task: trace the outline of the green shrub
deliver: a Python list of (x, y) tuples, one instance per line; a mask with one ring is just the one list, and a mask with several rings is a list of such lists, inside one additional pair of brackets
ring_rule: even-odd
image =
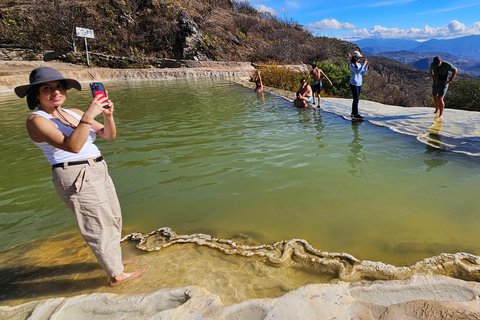
[(201, 41), (197, 42), (196, 47), (197, 50), (202, 52), (212, 59), (215, 60), (220, 60), (220, 48), (221, 46), (226, 44), (226, 42), (222, 40), (215, 36), (213, 37), (209, 37), (208, 34), (203, 37)]
[(76, 57), (71, 53), (67, 53), (66, 56), (65, 61), (70, 62), (68, 63), (76, 64), (78, 61)]
[(480, 111), (480, 81), (476, 80), (466, 80), (460, 79), (450, 83), (448, 91), (444, 99), (446, 107), (448, 108), (465, 110), (474, 111)]
[(24, 55), (24, 59), (28, 61), (37, 61), (39, 60), (38, 56), (34, 53), (33, 52), (29, 52)]
[[(352, 96), (349, 84), (350, 74), (347, 63), (340, 61), (334, 63), (325, 61), (315, 63), (328, 77), (332, 82), (332, 87), (327, 80), (322, 78), (322, 80), (324, 95), (332, 97), (351, 98)], [(300, 86), (300, 79), (308, 77), (308, 72), (303, 73), (295, 71), (275, 63), (271, 63), (260, 67), (262, 79), (264, 85), (281, 89), (293, 92), (296, 92)], [(309, 84), (313, 84), (313, 79), (310, 77)], [(360, 99), (365, 99), (365, 95), (361, 95)]]
[(324, 91), (326, 95), (330, 96), (346, 98), (351, 98), (351, 91), (349, 85), (350, 78), (350, 74), (347, 63), (343, 61), (339, 60), (333, 63), (327, 61), (317, 62), (315, 63), (326, 75), (332, 82), (332, 87), (329, 82), (325, 80), (322, 80), (322, 86)]

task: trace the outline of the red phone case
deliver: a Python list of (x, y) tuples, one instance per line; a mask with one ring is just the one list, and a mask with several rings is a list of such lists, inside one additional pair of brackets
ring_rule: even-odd
[(91, 83), (90, 86), (92, 93), (93, 97), (98, 96), (96, 95), (101, 95), (101, 97), (106, 97), (105, 90), (102, 83)]
[[(106, 96), (105, 90), (103, 84), (98, 82), (93, 82), (95, 83), (90, 83), (90, 87), (92, 92), (93, 97), (100, 96), (101, 98), (106, 97)], [(108, 109), (109, 107), (110, 106), (106, 105), (102, 108)]]

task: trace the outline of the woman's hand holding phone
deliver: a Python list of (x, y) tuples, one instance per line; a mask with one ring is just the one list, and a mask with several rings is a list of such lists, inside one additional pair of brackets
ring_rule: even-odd
[[(98, 82), (94, 82), (89, 84), (92, 92), (93, 97), (99, 96), (102, 98), (107, 98), (108, 96), (108, 95), (102, 83)], [(110, 102), (109, 104), (103, 105), (103, 108), (106, 109), (110, 108)]]
[(90, 117), (94, 118), (98, 116), (99, 114), (103, 113), (104, 116), (110, 116), (113, 114), (113, 110), (114, 106), (111, 100), (108, 99), (108, 92), (104, 88), (102, 83), (90, 83), (90, 87), (92, 92), (93, 99), (90, 103), (85, 113), (89, 115)]

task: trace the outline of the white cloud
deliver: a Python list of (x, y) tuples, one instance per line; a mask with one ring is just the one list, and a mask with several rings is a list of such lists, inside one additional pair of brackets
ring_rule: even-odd
[(452, 33), (461, 33), (466, 31), (467, 29), (467, 27), (463, 24), (455, 20), (453, 20), (448, 26), (448, 30)]
[(406, 29), (392, 28), (387, 28), (377, 25), (369, 30), (364, 28), (362, 29), (354, 30), (348, 34), (341, 37), (350, 40), (357, 40), (365, 38), (386, 38), (409, 39), (422, 40), (435, 38), (436, 39), (447, 39), (472, 35), (480, 35), (480, 22), (474, 23), (471, 27), (467, 27), (462, 23), (461, 23), (453, 19), (449, 24), (442, 27), (433, 28), (427, 25), (421, 29), (415, 28)]
[(329, 19), (324, 19), (315, 23), (310, 23), (306, 25), (306, 29), (313, 31), (334, 30), (339, 30), (354, 29), (357, 27), (356, 26), (350, 23), (342, 23), (336, 20), (336, 19), (331, 18)]
[(409, 3), (416, 1), (417, 0), (391, 0), (387, 1), (370, 4), (368, 4), (365, 6), (372, 7), (379, 7), (384, 6), (397, 5)]
[(255, 9), (260, 12), (265, 12), (269, 13), (274, 16), (278, 15), (281, 12), (276, 10), (271, 7), (268, 7), (262, 4), (259, 4), (255, 6)]
[(285, 1), (285, 4), (289, 7), (293, 8), (298, 9), (302, 7), (300, 3), (296, 1)]

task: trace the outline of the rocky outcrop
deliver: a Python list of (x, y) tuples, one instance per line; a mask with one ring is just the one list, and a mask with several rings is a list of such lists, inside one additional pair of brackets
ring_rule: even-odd
[(197, 24), (193, 20), (191, 16), (187, 12), (183, 11), (179, 14), (178, 21), (178, 26), (179, 32), (177, 32), (176, 51), (175, 49), (177, 58), (182, 59), (205, 60), (209, 60), (207, 56), (204, 55), (197, 51), (197, 45), (202, 39), (203, 34)]

